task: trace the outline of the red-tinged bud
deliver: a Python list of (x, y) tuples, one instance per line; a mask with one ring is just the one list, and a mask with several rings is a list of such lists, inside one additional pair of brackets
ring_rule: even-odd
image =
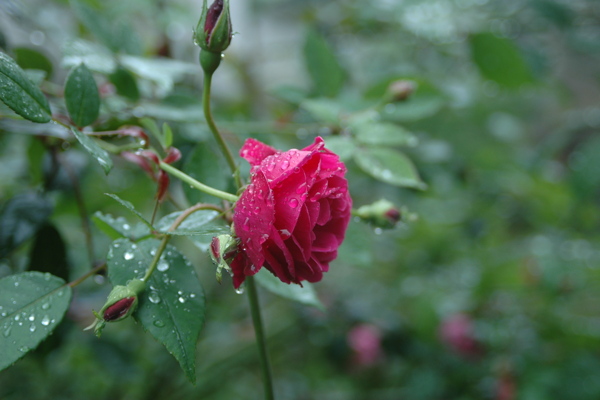
[(383, 199), (369, 205), (362, 206), (354, 213), (364, 221), (373, 225), (378, 228), (389, 229), (394, 228), (401, 218), (401, 214), (394, 204), (384, 199)]
[(129, 152), (122, 152), (120, 155), (125, 159), (140, 166), (145, 172), (153, 178), (151, 179), (156, 179), (152, 166), (147, 158), (141, 155)]
[(160, 164), (160, 160), (156, 153), (152, 152), (154, 151), (147, 150), (145, 150), (139, 153), (139, 154), (154, 162), (157, 166), (158, 165)]
[(103, 317), (104, 321), (110, 322), (115, 321), (125, 316), (128, 312), (131, 307), (136, 300), (136, 297), (130, 297), (128, 298), (123, 298), (107, 308), (104, 312)]
[(225, 50), (230, 44), (232, 36), (232, 30), (229, 6), (229, 0), (215, 0), (209, 8), (207, 8), (207, 2), (204, 0), (203, 3), (201, 16), (195, 32), (195, 42), (204, 50), (219, 54)]
[(405, 101), (416, 90), (417, 86), (416, 82), (408, 80), (399, 80), (393, 82), (388, 86), (387, 93), (388, 100), (392, 102), (396, 102)]
[(164, 163), (171, 164), (177, 161), (181, 158), (181, 153), (178, 149), (174, 147), (170, 147), (168, 150), (168, 154), (167, 155), (163, 160)]
[(165, 171), (161, 170), (160, 169), (158, 176), (158, 185), (157, 192), (156, 196), (159, 202), (162, 201), (168, 189), (170, 183), (170, 179), (168, 175)]
[(219, 283), (222, 281), (222, 270), (224, 269), (231, 274), (231, 269), (228, 262), (237, 254), (238, 242), (232, 235), (220, 235), (213, 238), (210, 247), (210, 255), (213, 262), (217, 265), (216, 278)]

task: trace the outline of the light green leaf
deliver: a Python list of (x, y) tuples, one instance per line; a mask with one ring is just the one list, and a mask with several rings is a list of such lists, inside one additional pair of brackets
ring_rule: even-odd
[(109, 214), (104, 214), (98, 211), (91, 218), (98, 228), (113, 240), (121, 238), (128, 238), (134, 241), (150, 234), (151, 232), (145, 224), (135, 224), (133, 227), (124, 217), (119, 217), (115, 218)]
[(162, 133), (163, 143), (165, 148), (169, 148), (172, 144), (173, 138), (173, 134), (171, 129), (169, 125), (165, 122), (162, 127)]
[(517, 88), (524, 84), (532, 81), (532, 75), (529, 67), (524, 60), (514, 42), (507, 38), (502, 38), (490, 33), (480, 33), (472, 35), (469, 39), (471, 50), (472, 60), (477, 66), (484, 77), (508, 88)]
[(151, 223), (142, 216), (142, 214), (137, 211), (131, 202), (122, 199), (116, 195), (114, 194), (106, 193), (104, 194), (112, 198), (118, 202), (123, 206), (129, 210), (140, 219), (140, 221), (144, 223), (150, 230), (154, 230), (154, 228)]
[(0, 52), (0, 99), (11, 109), (24, 118), (32, 122), (45, 123), (51, 121), (51, 111), (47, 100), (41, 90), (28, 79), (25, 73), (17, 64), (14, 60), (4, 53)]
[(28, 352), (36, 348), (40, 342), (50, 335), (60, 322), (69, 306), (72, 293), (71, 289), (63, 280), (48, 273), (32, 272), (26, 272), (20, 274), (8, 276), (0, 280), (0, 370), (3, 370), (22, 357)]
[(164, 216), (156, 225), (157, 231), (173, 235), (199, 236), (200, 235), (212, 237), (221, 234), (230, 233), (230, 229), (223, 219), (218, 217), (221, 214), (213, 210), (200, 210), (193, 213), (182, 222), (175, 231), (167, 232), (173, 223), (183, 212), (177, 212)]
[(321, 310), (325, 309), (323, 305), (318, 298), (313, 286), (309, 283), (303, 282), (302, 286), (295, 284), (287, 284), (283, 282), (276, 277), (265, 268), (262, 268), (255, 276), (256, 281), (263, 287), (273, 293), (286, 298), (308, 305), (313, 306)]
[[(149, 332), (176, 358), (189, 380), (195, 383), (195, 349), (199, 334), (204, 324), (205, 304), (205, 296), (194, 269), (187, 259), (171, 246), (167, 246), (157, 268), (148, 281), (146, 289), (139, 297), (139, 306), (133, 317)], [(153, 239), (143, 241), (136, 244), (120, 238), (111, 245), (107, 259), (109, 277), (113, 285), (124, 285), (133, 278), (140, 278), (144, 275), (145, 267), (149, 265), (160, 242)]]
[(71, 120), (79, 127), (90, 125), (98, 118), (100, 105), (100, 99), (97, 86), (93, 76), (89, 69), (83, 63), (72, 69), (67, 78), (65, 85), (64, 93), (66, 106)]
[(324, 37), (312, 28), (307, 35), (304, 48), (304, 56), (308, 72), (313, 81), (314, 90), (320, 95), (328, 97), (332, 97), (338, 94), (344, 85), (346, 74), (336, 56), (327, 42)]
[(359, 167), (364, 171), (376, 179), (389, 184), (402, 187), (407, 187), (419, 189), (425, 189), (426, 185), (421, 180), (411, 160), (404, 154), (394, 149), (374, 147), (362, 149), (354, 153), (354, 158)]
[(85, 134), (75, 127), (71, 127), (71, 130), (77, 139), (90, 154), (94, 157), (104, 170), (107, 175), (109, 173), (113, 165), (112, 159), (111, 159), (109, 154), (96, 143), (92, 138)]
[(353, 127), (357, 141), (364, 144), (391, 146), (414, 146), (417, 144), (417, 140), (415, 136), (405, 129), (395, 124), (389, 123), (363, 123)]

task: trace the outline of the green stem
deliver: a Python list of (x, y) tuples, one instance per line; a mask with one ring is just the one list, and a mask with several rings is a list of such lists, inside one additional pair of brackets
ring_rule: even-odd
[(68, 283), (68, 286), (73, 287), (77, 286), (91, 276), (95, 275), (107, 266), (105, 262), (95, 267), (79, 278), (72, 282)]
[[(188, 217), (195, 212), (200, 210), (211, 209), (215, 210), (222, 211), (222, 210), (214, 205), (208, 204), (199, 203), (183, 211), (173, 223), (169, 228), (168, 232), (172, 232)], [(163, 238), (146, 272), (145, 276), (141, 280), (146, 283), (156, 268), (161, 256), (165, 249), (172, 235), (166, 234)]]
[(195, 188), (210, 195), (232, 202), (236, 202), (239, 198), (237, 196), (226, 192), (221, 191), (201, 183), (183, 172), (161, 161), (160, 162), (159, 167), (164, 170), (170, 174), (176, 177)]
[(264, 332), (257, 291), (253, 276), (246, 277), (245, 285), (247, 286), (249, 302), (256, 338), (262, 370), (263, 378), (263, 383), (265, 394), (265, 400), (274, 400), (272, 377), (269, 358), (266, 343), (266, 338)]
[(203, 97), (202, 95), (203, 110), (206, 121), (226, 160), (234, 177), (237, 187), (241, 189), (242, 185), (241, 179), (237, 171), (237, 167), (231, 151), (225, 142), (214, 121), (211, 111), (210, 102), (212, 77), (212, 73), (205, 73), (204, 78)]

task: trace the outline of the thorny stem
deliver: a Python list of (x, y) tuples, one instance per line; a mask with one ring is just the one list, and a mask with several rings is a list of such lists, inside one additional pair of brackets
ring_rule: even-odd
[(242, 183), (239, 175), (237, 172), (237, 167), (231, 151), (225, 142), (214, 121), (211, 111), (210, 103), (212, 76), (212, 74), (204, 74), (204, 83), (202, 100), (203, 106), (203, 110), (206, 121), (226, 160), (234, 177), (237, 187), (241, 189)]
[[(199, 203), (183, 211), (173, 223), (168, 230), (168, 232), (172, 232), (188, 217), (195, 212), (201, 210), (205, 210), (210, 209), (218, 211), (223, 211), (215, 205)], [(163, 238), (157, 250), (155, 255), (146, 272), (145, 276), (141, 280), (146, 283), (156, 268), (161, 256), (165, 249), (172, 235), (166, 234)]]
[(258, 296), (253, 276), (248, 276), (245, 283), (247, 287), (251, 313), (255, 332), (256, 340), (259, 352), (259, 356), (262, 370), (264, 391), (265, 400), (274, 400), (271, 368), (267, 348), (266, 341), (260, 309)]
[(161, 161), (160, 162), (159, 167), (172, 175), (176, 177), (195, 188), (208, 194), (228, 201), (232, 203), (237, 201), (238, 197), (235, 195), (215, 189), (196, 180), (191, 177), (183, 172)]

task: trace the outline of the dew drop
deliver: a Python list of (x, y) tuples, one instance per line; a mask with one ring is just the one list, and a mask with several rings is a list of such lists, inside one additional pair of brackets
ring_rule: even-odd
[(31, 332), (35, 332), (37, 328), (35, 325), (36, 324), (31, 324), (29, 328), (30, 333)]
[(3, 333), (4, 337), (8, 337), (10, 336), (12, 327), (10, 326), (8, 326), (4, 331)]
[(41, 323), (44, 326), (48, 326), (50, 323), (50, 319), (48, 315), (46, 315), (42, 318)]
[(157, 267), (158, 271), (159, 271), (163, 272), (169, 269), (169, 263), (163, 260), (162, 260), (158, 262)]
[(235, 290), (236, 293), (241, 295), (242, 294), (244, 293), (244, 288), (242, 287), (240, 287), (236, 289)]
[(19, 347), (19, 351), (24, 352), (25, 352), (29, 351), (29, 347), (25, 346), (21, 346), (23, 347)]
[(195, 298), (196, 296), (196, 294), (192, 293), (190, 294), (190, 298)]
[(289, 167), (290, 163), (288, 160), (284, 160), (280, 165), (280, 168), (283, 170), (287, 169)]
[(43, 303), (41, 307), (44, 310), (48, 310), (50, 307), (50, 303)]
[(125, 252), (123, 257), (124, 257), (125, 260), (130, 260), (134, 258), (134, 254), (130, 252)]
[(293, 198), (288, 201), (288, 205), (292, 208), (296, 208), (298, 205), (298, 200), (294, 198)]
[(16, 314), (18, 315), (15, 315), (14, 319), (15, 321), (19, 321), (20, 319), (20, 315)]
[(32, 313), (28, 318), (29, 321), (34, 321), (35, 319), (35, 317)]
[(165, 326), (165, 323), (161, 320), (155, 320), (154, 322), (153, 320), (153, 325), (157, 327), (161, 328)]
[(179, 302), (181, 303), (185, 303), (186, 299), (184, 297), (180, 296), (178, 299)]
[(20, 283), (17, 281), (15, 283), (14, 281), (14, 286), (17, 287), (18, 287)]
[(161, 299), (157, 293), (156, 292), (151, 292), (148, 296), (148, 298), (152, 303), (156, 304), (160, 303)]
[(297, 194), (301, 194), (305, 193), (306, 189), (306, 182), (304, 182), (297, 187), (296, 192)]

